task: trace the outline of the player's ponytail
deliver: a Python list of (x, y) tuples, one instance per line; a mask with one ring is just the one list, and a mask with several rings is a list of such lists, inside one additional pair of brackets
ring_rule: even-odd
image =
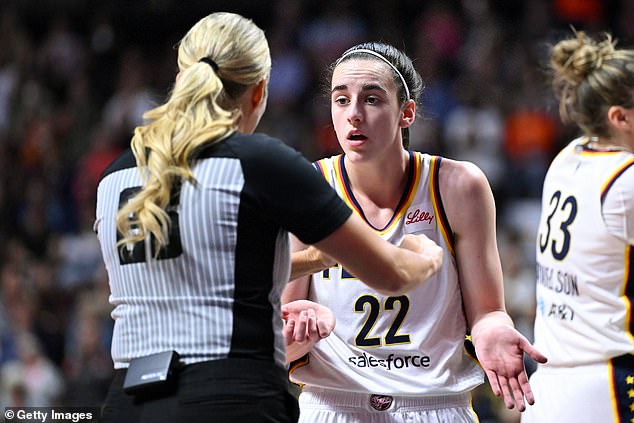
[(595, 40), (582, 31), (575, 31), (575, 37), (564, 39), (551, 47), (550, 66), (553, 76), (553, 86), (559, 101), (559, 112), (564, 122), (575, 122), (588, 136), (609, 137), (607, 122), (605, 118), (608, 107), (618, 105), (628, 108), (634, 107), (633, 95), (634, 83), (634, 51), (615, 49), (616, 43), (608, 33), (601, 41)]

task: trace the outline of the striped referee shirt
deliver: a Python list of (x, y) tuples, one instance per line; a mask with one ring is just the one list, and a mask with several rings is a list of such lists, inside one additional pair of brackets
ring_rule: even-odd
[(305, 243), (312, 244), (326, 237), (347, 220), (350, 210), (303, 156), (280, 141), (261, 134), (248, 135), (236, 133), (220, 143), (207, 147), (198, 154), (192, 168), (197, 184), (185, 183), (175, 188), (168, 209), (172, 222), (169, 234), (169, 245), (155, 257), (151, 241), (123, 247), (123, 255), (117, 248), (116, 214), (121, 205), (140, 189), (142, 183), (131, 149), (125, 152), (106, 169), (98, 184), (95, 226), (109, 278), (114, 324), (112, 354), (115, 368), (126, 368), (131, 359), (167, 350), (177, 350), (185, 364), (225, 358), (238, 357), (274, 361), (283, 366), (285, 361), (279, 298), (290, 273), (290, 253), (288, 233), (292, 232)]

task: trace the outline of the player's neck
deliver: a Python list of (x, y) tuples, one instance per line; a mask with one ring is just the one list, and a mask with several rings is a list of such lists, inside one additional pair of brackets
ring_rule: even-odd
[(362, 197), (380, 207), (395, 207), (400, 199), (408, 179), (409, 159), (409, 154), (403, 150), (403, 154), (395, 159), (377, 158), (376, 160), (359, 162), (345, 162), (346, 169), (354, 195), (360, 200)]

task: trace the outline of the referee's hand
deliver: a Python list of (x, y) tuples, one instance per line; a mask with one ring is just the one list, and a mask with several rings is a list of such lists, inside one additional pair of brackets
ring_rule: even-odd
[(402, 248), (421, 254), (429, 258), (432, 266), (431, 273), (432, 274), (439, 270), (442, 265), (443, 259), (443, 249), (435, 242), (423, 234), (406, 234), (403, 238), (399, 246)]

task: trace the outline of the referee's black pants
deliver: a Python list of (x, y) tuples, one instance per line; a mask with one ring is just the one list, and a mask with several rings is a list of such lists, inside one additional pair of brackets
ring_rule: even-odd
[(102, 409), (101, 423), (158, 423), (162, 422), (207, 423), (234, 423), (238, 422), (259, 423), (292, 423), (297, 421), (300, 412), (296, 400), (288, 391), (287, 375), (285, 371), (272, 363), (256, 360), (231, 358), (204, 362), (186, 366), (178, 371), (173, 388), (167, 392), (133, 396), (123, 392), (123, 383), (126, 370), (117, 370)]

